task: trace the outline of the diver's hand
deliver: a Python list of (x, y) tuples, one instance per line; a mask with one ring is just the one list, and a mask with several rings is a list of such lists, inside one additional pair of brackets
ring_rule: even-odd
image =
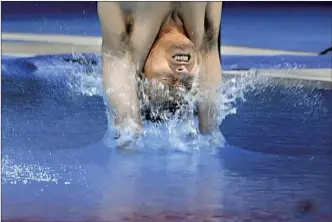
[(126, 126), (119, 127), (119, 125), (116, 129), (115, 135), (114, 137), (116, 149), (121, 149), (119, 150), (128, 149), (133, 149), (136, 147), (135, 146), (141, 137), (142, 133), (142, 126), (134, 123), (135, 122), (127, 122)]
[(135, 146), (141, 137), (143, 130), (142, 131), (142, 126), (140, 124), (136, 124), (135, 121), (130, 121), (126, 120), (128, 121), (123, 122), (124, 124), (112, 124), (108, 125), (108, 127), (103, 139), (104, 145), (111, 149), (121, 149), (119, 150), (127, 149), (125, 150), (135, 149)]

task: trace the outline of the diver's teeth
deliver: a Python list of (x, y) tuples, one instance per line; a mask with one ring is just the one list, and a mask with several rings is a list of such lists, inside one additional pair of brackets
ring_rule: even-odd
[(179, 62), (188, 62), (189, 60), (189, 56), (187, 55), (182, 55), (180, 56), (178, 55), (174, 57), (175, 60)]

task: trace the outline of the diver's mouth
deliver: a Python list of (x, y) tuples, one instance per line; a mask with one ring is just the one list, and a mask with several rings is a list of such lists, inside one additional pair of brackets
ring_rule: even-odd
[(177, 62), (189, 62), (191, 58), (190, 54), (176, 54), (171, 57)]

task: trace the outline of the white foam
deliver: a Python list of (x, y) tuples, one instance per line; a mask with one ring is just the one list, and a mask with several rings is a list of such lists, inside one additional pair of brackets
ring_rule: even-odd
[[(167, 122), (158, 125), (145, 121), (141, 138), (131, 144), (132, 149), (157, 149), (176, 150), (186, 152), (195, 152), (203, 149), (213, 151), (224, 146), (225, 141), (222, 134), (219, 132), (212, 135), (200, 135), (197, 131), (197, 127), (198, 123), (197, 119), (190, 110), (195, 104), (196, 93), (185, 95), (183, 99), (189, 103), (185, 106), (182, 106), (175, 115), (170, 115), (162, 110), (158, 103), (152, 103), (143, 92), (143, 98), (142, 107), (152, 108), (155, 113), (164, 117)], [(255, 70), (251, 70), (248, 75), (239, 78), (235, 77), (223, 81), (220, 86), (218, 99), (219, 115), (219, 121), (220, 125), (228, 115), (236, 114), (236, 105), (238, 101), (245, 101), (245, 94), (259, 92), (265, 90), (267, 86), (272, 86), (267, 77), (257, 76)], [(2, 183), (21, 183), (26, 184), (35, 181), (42, 182), (59, 183), (59, 181), (65, 181), (52, 168), (37, 164), (18, 164), (12, 161), (7, 157), (2, 157)], [(72, 92), (89, 96), (103, 96), (102, 80), (100, 67), (92, 67), (88, 71), (85, 66), (81, 66), (81, 70), (69, 73), (69, 77), (66, 81)], [(292, 106), (303, 106), (307, 107), (308, 112), (313, 113), (315, 109), (321, 109), (321, 101), (324, 99), (315, 93), (315, 97), (306, 93), (301, 93), (302, 89), (301, 86), (297, 87), (292, 86), (281, 91), (289, 98), (289, 100)], [(121, 142), (113, 139), (115, 132), (109, 124), (108, 131), (105, 135), (104, 142), (110, 147), (126, 144), (132, 138), (132, 134), (128, 133), (127, 137), (123, 137)], [(168, 98), (171, 92), (163, 91), (156, 87), (155, 96), (159, 95), (166, 96), (160, 92), (166, 93)], [(188, 118), (180, 121), (176, 118), (181, 116), (184, 111)], [(58, 67), (54, 70), (48, 70), (53, 73), (62, 69)], [(175, 95), (174, 100), (184, 95)], [(110, 123), (110, 117), (107, 111), (108, 117)], [(66, 183), (70, 183), (67, 178)], [(299, 67), (292, 67), (295, 69)]]
[[(75, 69), (74, 70), (74, 71), (68, 74), (69, 78), (67, 82), (66, 82), (72, 93), (76, 93), (88, 96), (102, 95), (103, 93), (102, 81), (101, 70), (99, 66), (90, 66), (89, 69), (86, 69), (86, 66), (80, 66), (79, 70)], [(73, 54), (74, 59), (80, 59), (87, 60), (79, 54)]]
[(2, 183), (16, 184), (19, 183), (27, 184), (33, 182), (33, 181), (40, 182), (58, 183), (61, 178), (60, 177), (58, 173), (54, 172), (51, 168), (37, 164), (27, 164), (23, 163), (19, 164), (15, 163), (8, 157), (2, 157), (2, 163), (1, 167), (2, 177)]
[[(146, 81), (141, 81), (139, 85), (141, 96), (141, 109), (150, 109), (152, 116), (159, 116), (167, 122), (158, 125), (144, 121), (142, 136), (139, 140), (130, 142), (132, 147), (136, 149), (140, 147), (176, 149), (177, 150), (199, 150), (203, 147), (221, 147), (224, 140), (222, 135), (203, 136), (197, 133), (197, 118), (193, 116), (192, 110), (196, 103), (197, 99), (197, 92), (192, 92), (191, 94), (183, 95), (181, 93), (175, 94), (164, 87), (160, 85), (154, 85), (151, 91), (144, 90), (149, 86)], [(240, 77), (227, 78), (220, 84), (218, 100), (218, 105), (219, 111), (218, 122), (221, 124), (224, 119), (229, 115), (237, 114), (236, 104), (240, 101), (245, 101), (245, 94), (261, 92), (269, 86), (275, 87), (272, 80), (266, 76), (258, 76), (254, 69), (245, 75)], [(77, 93), (89, 96), (103, 96), (101, 70), (99, 66), (87, 70), (82, 66), (81, 70), (77, 72), (77, 70), (71, 73), (68, 83), (73, 93)], [(283, 91), (286, 95), (297, 98), (291, 99), (293, 106), (306, 105), (310, 109), (315, 106), (319, 106), (321, 98), (313, 98), (305, 94), (297, 92), (302, 90), (302, 86), (295, 87), (293, 85)], [(129, 130), (120, 140), (114, 140), (116, 132), (112, 125), (111, 117), (107, 110), (108, 122), (108, 129), (103, 142), (110, 147), (127, 144), (135, 133)], [(165, 98), (179, 104), (186, 100), (187, 105), (183, 105), (174, 115), (164, 110), (162, 105), (165, 101)], [(187, 116), (186, 121), (182, 120), (176, 120), (183, 115)], [(205, 141), (215, 141), (215, 145), (210, 144)], [(298, 69), (303, 67), (296, 66), (289, 68)], [(75, 56), (81, 58), (79, 54)]]
[[(152, 116), (159, 116), (164, 122), (160, 124), (156, 124), (145, 121), (142, 134), (140, 138), (133, 141), (130, 140), (130, 134), (119, 141), (114, 140), (115, 130), (108, 112), (109, 125), (108, 123), (108, 130), (104, 138), (104, 143), (109, 147), (114, 148), (117, 143), (121, 142), (121, 146), (125, 144), (132, 148), (137, 149), (143, 148), (148, 149), (165, 149), (187, 151), (192, 151), (204, 149), (213, 150), (219, 147), (223, 147), (225, 141), (223, 136), (220, 132), (216, 132), (210, 135), (200, 135), (197, 130), (198, 126), (198, 121), (196, 116), (194, 116), (194, 108), (200, 98), (200, 93), (193, 89), (190, 93), (175, 92), (160, 84), (144, 81), (139, 81), (139, 90), (141, 101), (140, 106), (142, 110), (150, 110)], [(252, 77), (255, 73), (253, 70), (252, 75), (248, 75), (241, 79), (232, 78), (220, 84), (219, 92), (217, 100), (217, 106), (219, 110), (217, 114), (219, 125), (224, 120), (227, 115), (236, 114), (236, 104), (237, 100), (244, 100), (244, 92), (252, 87), (256, 84)], [(167, 110), (164, 109), (164, 104), (168, 102), (172, 102), (177, 105), (181, 104), (180, 108), (176, 112), (172, 114)]]

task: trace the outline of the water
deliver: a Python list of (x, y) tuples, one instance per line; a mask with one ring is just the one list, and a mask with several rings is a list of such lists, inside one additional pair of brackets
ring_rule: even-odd
[[(221, 107), (223, 114), (220, 127), (224, 140), (211, 142), (215, 137), (186, 137), (189, 125), (170, 123), (156, 127), (150, 123), (145, 123), (145, 135), (139, 148), (125, 151), (118, 151), (105, 146), (103, 138), (107, 129), (106, 109), (100, 89), (101, 80), (98, 57), (92, 56), (94, 62), (79, 55), (71, 56), (41, 57), (26, 59), (3, 58), (2, 76), (2, 217), (7, 220), (42, 221), (114, 221), (132, 220), (137, 221), (201, 221), (205, 219), (209, 221), (330, 221), (332, 216), (331, 190), (332, 176), (331, 146), (332, 108), (331, 104), (332, 92), (327, 90), (308, 89), (302, 86), (277, 86), (269, 79), (257, 76), (253, 70), (251, 75), (244, 78), (225, 78), (220, 95), (223, 100)], [(234, 64), (227, 64), (234, 68), (236, 64), (236, 58)]]

